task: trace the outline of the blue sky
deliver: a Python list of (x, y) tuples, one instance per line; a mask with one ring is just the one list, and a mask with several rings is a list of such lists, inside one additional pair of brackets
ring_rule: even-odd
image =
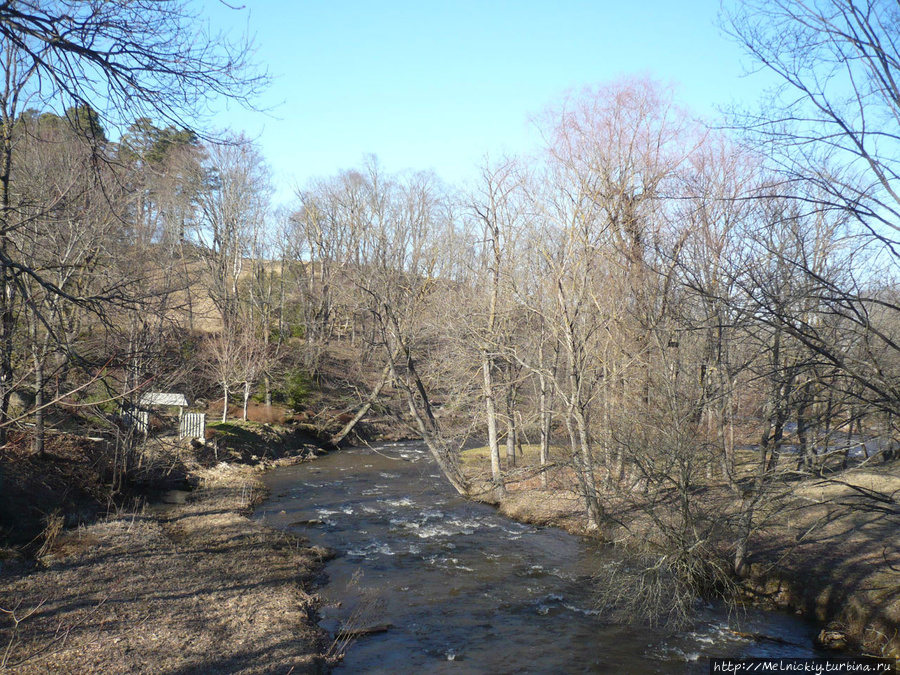
[(270, 116), (231, 108), (216, 121), (256, 138), (273, 169), (281, 201), (289, 199), (292, 186), (360, 164), (365, 153), (377, 154), (386, 170), (432, 169), (449, 182), (463, 183), (486, 153), (524, 153), (541, 142), (530, 120), (568, 90), (633, 74), (650, 76), (679, 87), (681, 102), (703, 115), (714, 115), (716, 106), (735, 100), (754, 101), (760, 90), (756, 80), (743, 78), (741, 52), (715, 26), (720, 0), (641, 1), (628, 6), (620, 1), (451, 1), (246, 0), (244, 12), (229, 11), (217, 0), (203, 0), (214, 25), (249, 29), (256, 37), (259, 59), (276, 79), (261, 104), (274, 109)]

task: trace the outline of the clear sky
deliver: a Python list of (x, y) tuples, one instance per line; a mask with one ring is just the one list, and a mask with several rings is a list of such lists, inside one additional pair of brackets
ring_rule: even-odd
[(203, 0), (214, 25), (248, 28), (256, 36), (259, 60), (276, 80), (261, 104), (274, 108), (270, 116), (232, 109), (217, 121), (257, 139), (275, 174), (279, 199), (287, 201), (294, 185), (303, 185), (310, 177), (332, 175), (340, 169), (359, 166), (365, 153), (377, 154), (386, 170), (432, 169), (449, 182), (462, 183), (486, 154), (529, 152), (540, 143), (530, 119), (568, 90), (633, 74), (647, 75), (679, 87), (681, 102), (701, 114), (712, 115), (717, 105), (758, 96), (759, 87), (744, 77), (740, 50), (716, 28), (720, 0), (638, 0), (634, 2), (590, 0), (421, 0), (417, 2), (386, 0), (245, 0), (245, 11), (229, 11), (217, 0)]

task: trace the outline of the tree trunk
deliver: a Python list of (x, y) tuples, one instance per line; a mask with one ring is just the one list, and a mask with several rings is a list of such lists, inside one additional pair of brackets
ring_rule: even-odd
[(486, 410), (492, 475), (492, 481), (496, 490), (501, 493), (505, 490), (501, 470), (496, 411), (493, 378), (493, 361), (486, 349), (483, 353), (482, 367), (483, 373), (483, 393)]
[(355, 427), (358, 422), (365, 416), (379, 396), (390, 376), (391, 370), (391, 364), (389, 363), (384, 367), (379, 382), (369, 395), (366, 400), (351, 420), (335, 435), (330, 439), (329, 443), (334, 446), (338, 446)]
[(538, 371), (540, 418), (540, 444), (541, 484), (543, 488), (547, 488), (547, 467), (549, 456), (552, 428), (552, 423), (554, 399), (553, 384), (556, 380), (559, 360), (559, 346), (557, 342), (554, 351), (554, 360), (550, 368), (549, 377), (545, 369), (545, 353), (544, 349), (545, 341), (545, 327), (542, 321), (538, 355), (540, 367)]
[(506, 405), (506, 425), (507, 429), (506, 438), (506, 456), (508, 468), (516, 466), (516, 454), (517, 434), (514, 409), (515, 387), (511, 385), (507, 388)]
[[(416, 423), (424, 442), (444, 475), (460, 495), (468, 496), (469, 492), (468, 482), (458, 465), (455, 458), (451, 456), (434, 415), (424, 384), (416, 371), (410, 350), (398, 337), (399, 350), (405, 354), (406, 378), (398, 379), (393, 357), (389, 354), (389, 362), (391, 375), (404, 391), (409, 410)], [(419, 398), (420, 406), (416, 402), (416, 394)], [(399, 329), (394, 325), (395, 332), (399, 333)]]
[(749, 572), (748, 555), (748, 547), (750, 534), (751, 534), (755, 501), (754, 499), (750, 504), (742, 503), (742, 511), (739, 520), (739, 530), (735, 546), (733, 570), (736, 576), (740, 579), (746, 578)]
[(579, 473), (581, 480), (589, 528), (595, 528), (599, 526), (601, 515), (601, 511), (597, 491), (587, 421), (583, 412), (577, 409), (573, 412), (578, 433), (580, 462)]
[[(7, 426), (10, 398), (14, 377), (12, 356), (15, 324), (15, 308), (16, 288), (13, 270), (4, 260), (0, 260), (0, 448), (7, 443)], [(14, 121), (14, 112), (4, 105), (2, 110), (3, 118), (0, 122), (3, 129), (3, 134), (0, 140), (0, 250), (5, 256), (10, 246), (8, 234), (12, 225), (9, 218), (12, 211), (10, 187), (12, 159), (12, 132)], [(4, 96), (4, 104), (9, 100)]]
[(49, 349), (50, 335), (46, 334), (40, 344), (38, 338), (38, 327), (39, 317), (35, 314), (36, 309), (32, 308), (29, 325), (29, 337), (31, 344), (32, 361), (34, 370), (34, 384), (35, 388), (34, 409), (34, 433), (32, 441), (33, 452), (40, 457), (44, 457), (45, 447), (45, 429), (44, 396), (45, 381), (44, 366), (44, 359)]
[(45, 429), (44, 424), (45, 420), (44, 409), (44, 377), (43, 360), (38, 353), (38, 349), (36, 344), (33, 349), (35, 396), (34, 401), (34, 407), (35, 423), (33, 439), (33, 452), (43, 459), (45, 450)]
[(517, 438), (516, 425), (511, 414), (507, 419), (507, 431), (505, 443), (506, 447), (506, 453), (507, 467), (511, 468), (516, 466), (516, 446)]
[(552, 404), (547, 379), (542, 370), (538, 373), (540, 393), (539, 396), (540, 418), (540, 454), (541, 476), (541, 484), (542, 488), (547, 488), (547, 483), (546, 466), (548, 462), (552, 416), (552, 412), (550, 408)]
[(808, 472), (813, 472), (816, 466), (814, 445), (809, 438), (809, 420), (807, 414), (807, 410), (811, 403), (810, 399), (811, 387), (811, 383), (807, 380), (800, 388), (801, 395), (797, 405), (797, 432), (799, 447), (799, 452), (798, 469), (805, 468)]

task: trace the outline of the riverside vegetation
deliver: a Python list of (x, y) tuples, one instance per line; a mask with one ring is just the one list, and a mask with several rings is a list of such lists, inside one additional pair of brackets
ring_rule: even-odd
[[(0, 131), (0, 494), (5, 537), (57, 571), (61, 580), (69, 562), (54, 563), (56, 532), (119, 511), (171, 480), (195, 481), (221, 462), (252, 462), (281, 453), (229, 421), (229, 415), (271, 424), (286, 417), (325, 446), (386, 433), (421, 436), (445, 477), (459, 493), (494, 502), (516, 517), (569, 524), (626, 550), (635, 562), (604, 582), (604, 603), (649, 621), (683, 623), (697, 597), (768, 598), (806, 610), (876, 653), (897, 655), (896, 455), (900, 406), (900, 305), (897, 286), (898, 166), (897, 9), (880, 3), (745, 1), (725, 20), (732, 35), (783, 84), (759, 112), (735, 111), (726, 130), (708, 128), (678, 104), (674, 90), (649, 79), (625, 79), (576, 91), (549, 105), (539, 120), (545, 145), (531, 156), (487, 161), (468, 187), (454, 189), (429, 172), (386, 173), (376, 159), (302, 187), (290, 209), (273, 209), (269, 173), (259, 149), (241, 135), (204, 133), (192, 115), (215, 93), (247, 101), (266, 80), (228, 42), (212, 53), (193, 45), (192, 14), (150, 2), (106, 3), (101, 11), (53, 15), (54, 3), (25, 3), (34, 13), (0, 7), (0, 34), (7, 59)], [(4, 562), (3, 624), (7, 664), (62, 647), (80, 626), (95, 629), (94, 669), (109, 658), (111, 617), (133, 601), (65, 595), (19, 602), (9, 577), (25, 564)], [(146, 392), (177, 391), (224, 424), (191, 446), (163, 443), (165, 418), (157, 415), (147, 438), (128, 422)], [(187, 508), (181, 515), (149, 518), (138, 511), (89, 530), (172, 547), (192, 546)], [(196, 539), (198, 560), (243, 540), (241, 514), (231, 513), (220, 531)], [(293, 668), (321, 669), (325, 662), (289, 654), (316, 650), (273, 635)], [(100, 575), (108, 562), (73, 544), (75, 559)], [(226, 667), (253, 673), (255, 655), (244, 649)], [(185, 647), (185, 660), (215, 670), (212, 654)], [(143, 641), (148, 614), (122, 621)], [(288, 594), (298, 592), (277, 567), (264, 565)], [(198, 624), (230, 625), (240, 610)], [(70, 24), (63, 42), (45, 27)], [(102, 46), (125, 42), (133, 49), (108, 54)], [(488, 443), (482, 454), (467, 449), (474, 438)], [(158, 657), (150, 642), (133, 652)], [(266, 624), (247, 610), (240, 622)], [(29, 624), (42, 638), (21, 638)]]

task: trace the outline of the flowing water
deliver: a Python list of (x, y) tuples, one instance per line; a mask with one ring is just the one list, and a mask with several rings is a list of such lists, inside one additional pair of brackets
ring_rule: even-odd
[[(591, 595), (592, 572), (612, 561), (604, 550), (561, 530), (519, 524), (499, 515), (492, 507), (463, 500), (442, 479), (422, 444), (404, 443), (335, 452), (311, 463), (277, 469), (265, 476), (272, 495), (256, 514), (271, 525), (306, 535), (313, 543), (337, 550), (341, 554), (326, 566), (327, 581), (320, 587), (322, 626), (333, 634), (342, 628), (378, 628), (383, 632), (359, 637), (350, 647), (336, 673), (486, 673), (708, 673), (708, 657), (815, 656), (812, 644), (813, 627), (789, 615), (751, 611), (732, 617), (722, 608), (703, 607), (699, 623), (690, 630), (673, 634), (632, 625), (616, 625), (598, 611)], [(764, 636), (762, 640), (740, 637), (735, 631)]]

